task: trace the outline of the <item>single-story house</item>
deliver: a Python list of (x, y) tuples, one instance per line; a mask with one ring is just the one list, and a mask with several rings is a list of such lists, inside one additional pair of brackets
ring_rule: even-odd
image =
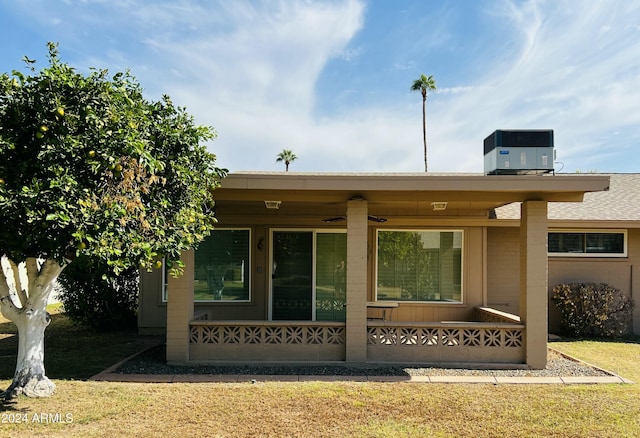
[[(195, 251), (184, 252), (185, 274), (177, 279), (159, 271), (141, 273), (139, 328), (142, 333), (166, 332), (168, 363), (276, 362), (470, 364), (522, 364), (541, 369), (546, 365), (547, 334), (558, 325), (558, 316), (548, 304), (549, 291), (556, 283), (574, 281), (607, 282), (629, 294), (640, 289), (640, 208), (640, 175), (565, 174), (525, 175), (345, 173), (232, 172), (215, 192), (218, 227)], [(634, 330), (638, 334), (640, 319), (635, 309)]]

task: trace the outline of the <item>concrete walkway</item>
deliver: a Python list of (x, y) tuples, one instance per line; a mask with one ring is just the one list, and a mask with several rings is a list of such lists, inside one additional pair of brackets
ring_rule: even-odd
[(509, 377), (477, 376), (373, 376), (287, 375), (222, 375), (200, 374), (122, 374), (107, 372), (103, 372), (93, 376), (90, 380), (96, 381), (154, 383), (197, 383), (204, 382), (227, 383), (289, 382), (309, 382), (313, 381), (332, 382), (381, 382), (394, 383), (398, 382), (415, 383), (480, 383), (497, 385), (502, 384), (621, 384), (629, 384), (634, 383), (619, 376), (565, 377)]

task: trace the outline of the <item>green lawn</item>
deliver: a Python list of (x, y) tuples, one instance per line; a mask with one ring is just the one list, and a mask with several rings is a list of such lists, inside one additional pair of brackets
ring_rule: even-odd
[[(340, 437), (344, 436), (371, 437), (640, 437), (640, 385), (523, 385), (320, 382), (298, 383), (249, 383), (149, 384), (94, 382), (81, 380), (129, 353), (136, 345), (134, 333), (96, 334), (70, 325), (64, 316), (58, 316), (48, 330), (47, 357), (48, 373), (58, 386), (58, 393), (49, 399), (29, 399), (22, 397), (2, 405), (0, 436), (95, 437), (141, 436), (150, 437), (178, 436), (191, 437)], [(629, 379), (640, 382), (640, 339), (633, 342), (555, 342), (552, 346), (589, 362), (611, 370)], [(0, 322), (1, 385), (8, 385), (14, 358), (7, 357), (13, 338), (9, 334), (9, 324)]]

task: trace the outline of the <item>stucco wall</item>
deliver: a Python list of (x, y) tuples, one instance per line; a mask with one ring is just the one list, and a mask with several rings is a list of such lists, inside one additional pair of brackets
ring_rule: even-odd
[[(628, 232), (628, 257), (622, 258), (549, 257), (548, 269), (549, 299), (554, 286), (561, 283), (582, 282), (608, 283), (634, 299), (637, 305), (634, 310), (633, 332), (640, 335), (640, 308), (638, 304), (640, 296), (640, 230), (631, 228)], [(487, 236), (488, 244), (487, 251), (488, 255), (487, 268), (488, 306), (517, 314), (519, 307), (519, 296), (518, 289), (519, 267), (518, 261), (519, 253), (519, 228), (509, 227), (493, 227), (488, 229)], [(553, 333), (559, 331), (560, 315), (553, 303), (549, 302), (549, 331)]]

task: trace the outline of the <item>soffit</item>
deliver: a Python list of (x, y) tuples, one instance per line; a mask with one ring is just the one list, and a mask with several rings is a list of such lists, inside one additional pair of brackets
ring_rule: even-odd
[(231, 173), (223, 180), (220, 188), (215, 191), (214, 198), (223, 205), (228, 205), (275, 200), (305, 204), (311, 208), (320, 204), (343, 203), (356, 196), (364, 197), (372, 208), (378, 205), (391, 205), (395, 208), (413, 208), (417, 205), (435, 202), (450, 202), (448, 208), (485, 210), (514, 202), (530, 200), (544, 200), (552, 202), (581, 202), (585, 192), (607, 190), (609, 185), (609, 176), (580, 175), (571, 177), (557, 176), (511, 176), (487, 176), (475, 174), (412, 174), (370, 173), (366, 174), (310, 173), (289, 172), (275, 173), (256, 172), (252, 173)]

